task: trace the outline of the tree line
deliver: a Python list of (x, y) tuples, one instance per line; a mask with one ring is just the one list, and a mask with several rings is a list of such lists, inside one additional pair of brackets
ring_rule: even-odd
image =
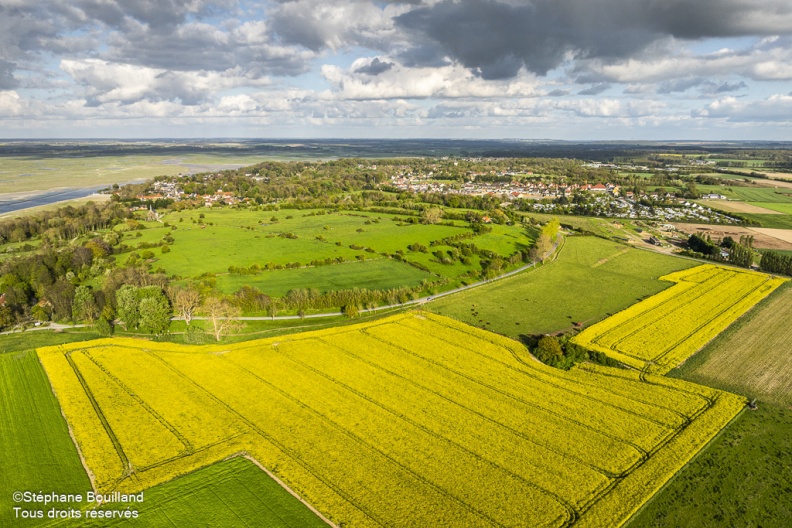
[(764, 271), (771, 273), (777, 273), (792, 276), (792, 255), (788, 255), (773, 251), (767, 251), (762, 254), (760, 262), (760, 268)]
[(719, 244), (712, 241), (710, 235), (700, 235), (694, 232), (688, 239), (687, 244), (692, 256), (720, 262), (726, 261), (737, 266), (748, 268), (753, 264), (754, 259), (753, 240), (753, 236), (742, 236), (739, 243), (729, 236), (723, 238)]
[(91, 232), (108, 229), (122, 222), (126, 219), (131, 218), (132, 214), (127, 207), (117, 203), (98, 205), (92, 201), (78, 207), (69, 206), (7, 220), (0, 222), (0, 245), (9, 242), (20, 242), (38, 237), (51, 243), (84, 235)]

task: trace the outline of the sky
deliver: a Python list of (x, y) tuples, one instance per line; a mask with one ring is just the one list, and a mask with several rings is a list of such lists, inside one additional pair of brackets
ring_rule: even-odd
[(500, 138), (597, 140), (792, 140), (792, 0), (775, 0), (293, 0), (0, 0), (0, 138), (243, 138)]

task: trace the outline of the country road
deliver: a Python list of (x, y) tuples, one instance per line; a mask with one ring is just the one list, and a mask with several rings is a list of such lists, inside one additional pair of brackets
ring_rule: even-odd
[[(359, 310), (361, 314), (425, 304), (436, 299), (461, 292), (510, 277), (536, 266), (536, 262), (521, 267), (496, 277), (436, 294), (400, 303)], [(274, 316), (246, 316), (238, 317), (237, 320), (244, 321), (267, 321), (290, 320), (324, 318), (342, 316), (341, 311), (327, 313), (311, 314), (302, 316), (296, 315)], [(46, 326), (33, 327), (22, 330), (13, 330), (0, 332), (0, 335), (43, 330), (62, 330), (87, 327), (91, 325), (81, 324), (70, 325), (57, 323), (51, 323)], [(559, 233), (555, 243), (547, 254), (554, 260), (563, 247), (564, 237)], [(191, 320), (208, 320), (208, 317), (194, 316)], [(182, 317), (171, 317), (172, 321), (182, 320)], [(115, 324), (124, 324), (120, 321), (115, 321)]]
[[(421, 305), (439, 298), (501, 280), (515, 275), (536, 266), (536, 262), (528, 265), (523, 266), (512, 271), (496, 277), (440, 293), (401, 303), (394, 304), (359, 310), (359, 313), (371, 313), (379, 311), (416, 305)], [(281, 316), (243, 316), (236, 319), (241, 321), (288, 320), (335, 317), (342, 315), (340, 311), (327, 313), (313, 314), (305, 315), (301, 317), (297, 315)], [(547, 254), (554, 259), (558, 251), (563, 248), (563, 243), (565, 239), (559, 234), (555, 243)], [(206, 320), (209, 318), (203, 317), (192, 317), (192, 320)], [(171, 319), (174, 320), (180, 320), (179, 316)]]
[(2, 335), (18, 333), (34, 331), (52, 330), (54, 331), (71, 329), (76, 328), (81, 328), (86, 327), (91, 325), (81, 324), (76, 324), (72, 325), (68, 324), (54, 323), (54, 322), (46, 325), (36, 326), (22, 330), (17, 329), (0, 332), (0, 335)]

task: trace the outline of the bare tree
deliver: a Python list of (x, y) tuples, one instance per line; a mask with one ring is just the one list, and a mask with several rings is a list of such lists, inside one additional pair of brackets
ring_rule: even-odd
[(217, 297), (208, 297), (201, 306), (201, 311), (207, 318), (211, 326), (210, 331), (218, 342), (222, 336), (230, 334), (241, 329), (244, 325), (237, 319), (241, 314), (241, 310), (224, 299)]
[(201, 293), (190, 287), (185, 288), (171, 287), (168, 291), (174, 309), (180, 318), (184, 319), (187, 325), (189, 326), (194, 315), (199, 309), (201, 305)]

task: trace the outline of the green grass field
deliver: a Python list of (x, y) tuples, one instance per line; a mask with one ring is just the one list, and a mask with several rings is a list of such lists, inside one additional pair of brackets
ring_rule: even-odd
[(700, 192), (705, 193), (711, 192), (723, 194), (729, 198), (749, 202), (786, 203), (792, 203), (792, 189), (778, 189), (763, 187), (747, 187), (731, 186), (705, 185), (696, 186)]
[(629, 247), (595, 237), (568, 237), (557, 260), (537, 269), (528, 271), (506, 279), (427, 304), (429, 310), (517, 339), (521, 334), (553, 333), (573, 328), (573, 322), (583, 322), (587, 326), (596, 322), (672, 285), (656, 279), (668, 273), (693, 266), (695, 262)]
[[(743, 201), (756, 206), (785, 214), (769, 214), (737, 213), (741, 216), (760, 223), (762, 227), (784, 229), (792, 229), (792, 189), (780, 188), (782, 189), (751, 187), (729, 187), (702, 185), (698, 187), (702, 193), (709, 192), (721, 193), (731, 199)], [(704, 204), (710, 207), (718, 208), (717, 202)]]
[(792, 405), (792, 369), (789, 365), (792, 334), (792, 286), (788, 283), (764, 300), (680, 367), (670, 372), (671, 376), (744, 395), (751, 399), (756, 398), (761, 402), (768, 402), (787, 406)]
[[(29, 332), (23, 335), (25, 340), (6, 335), (0, 337), (0, 421), (0, 467), (3, 471), (0, 486), (0, 526), (41, 525), (39, 521), (16, 519), (13, 507), (23, 505), (11, 502), (14, 491), (79, 493), (83, 495), (92, 488), (62, 416), (58, 402), (34, 351), (15, 351), (21, 346), (41, 346), (98, 337), (93, 333), (57, 334), (46, 332)], [(304, 527), (327, 525), (249, 460), (240, 457), (217, 464), (146, 491), (139, 518), (136, 522), (65, 522), (69, 526), (161, 526), (172, 523), (176, 525)]]
[(139, 518), (131, 521), (91, 521), (79, 523), (69, 523), (69, 526), (118, 526), (141, 527), (179, 526), (213, 526), (236, 527), (264, 526), (274, 528), (298, 528), (327, 527), (326, 523), (276, 482), (250, 460), (242, 457), (236, 457), (216, 464), (144, 491), (145, 500), (139, 510)]
[[(335, 259), (341, 257), (346, 261), (354, 261), (360, 256), (370, 259), (381, 259), (381, 253), (392, 254), (402, 250), (406, 260), (424, 265), (435, 275), (453, 278), (471, 271), (480, 271), (480, 258), (474, 255), (466, 266), (458, 260), (451, 264), (440, 264), (432, 253), (439, 250), (445, 253), (452, 248), (444, 245), (430, 246), (430, 242), (457, 235), (469, 235), (473, 232), (465, 222), (456, 222), (454, 226), (442, 225), (405, 224), (400, 222), (408, 218), (372, 213), (334, 213), (318, 215), (308, 210), (259, 211), (246, 209), (213, 208), (167, 214), (162, 220), (176, 226), (175, 231), (158, 223), (144, 223), (149, 227), (141, 231), (125, 232), (123, 242), (134, 248), (139, 243), (156, 243), (169, 233), (174, 239), (170, 252), (163, 254), (155, 247), (153, 267), (164, 269), (167, 274), (187, 278), (206, 273), (227, 273), (229, 266), (246, 267), (257, 264), (263, 267), (268, 263), (284, 265), (297, 262), (304, 267), (314, 260)], [(404, 270), (403, 264), (374, 264), (358, 279), (344, 274), (344, 270), (329, 269), (313, 271), (295, 269), (276, 274), (284, 285), (275, 285), (273, 291), (285, 291), (298, 285), (301, 277), (306, 277), (310, 284), (302, 287), (311, 287), (337, 274), (337, 284), (345, 288), (355, 287), (360, 278), (370, 288), (382, 289), (396, 286), (394, 272), (413, 284), (430, 274), (416, 275), (417, 270)], [(507, 257), (529, 246), (533, 239), (524, 226), (493, 225), (491, 232), (463, 240)], [(244, 280), (224, 279), (223, 291), (231, 291), (234, 286), (244, 284)], [(408, 245), (420, 243), (429, 249), (428, 253), (408, 251)], [(250, 276), (251, 282), (269, 282), (272, 276)]]
[(99, 334), (88, 328), (76, 328), (61, 332), (54, 332), (49, 330), (18, 332), (0, 335), (0, 358), (4, 354), (15, 352), (20, 353), (30, 349), (34, 349), (43, 346), (47, 346), (94, 339), (98, 338)]
[(759, 252), (764, 253), (768, 251), (772, 251), (780, 254), (792, 256), (792, 250), (778, 250), (772, 249), (774, 250), (762, 249), (760, 247)]
[(647, 228), (642, 222), (633, 220), (621, 219), (612, 219), (597, 217), (571, 216), (563, 216), (531, 213), (525, 215), (536, 219), (541, 222), (545, 222), (553, 218), (558, 218), (561, 224), (571, 226), (576, 229), (581, 229), (587, 232), (603, 237), (615, 237), (622, 238), (631, 236), (637, 234), (636, 228), (641, 229)]
[(685, 467), (627, 523), (626, 528), (665, 528), (676, 527), (699, 528), (744, 527), (787, 528), (792, 520), (792, 472), (789, 467), (792, 456), (792, 412), (787, 408), (761, 404), (756, 411), (745, 410), (691, 462)]
[(783, 229), (792, 229), (792, 215), (762, 214), (752, 214), (742, 213), (740, 215), (760, 223), (762, 227), (766, 228)]
[[(716, 157), (708, 157), (708, 161), (721, 162), (740, 162), (745, 163), (746, 167), (753, 168), (759, 167), (763, 167), (766, 163), (764, 160), (748, 159), (720, 158)], [(735, 169), (739, 170), (739, 167), (735, 167)]]
[(84, 493), (92, 488), (68, 431), (66, 423), (61, 414), (59, 406), (35, 352), (31, 351), (0, 354), (0, 473), (0, 526), (25, 525), (31, 522), (15, 518), (14, 506), (24, 506), (13, 502), (12, 496), (15, 491), (37, 492), (43, 490), (64, 493)]
[(360, 262), (351, 262), (343, 264), (286, 270), (264, 271), (257, 275), (246, 275), (226, 274), (217, 277), (217, 288), (224, 293), (234, 293), (245, 285), (255, 286), (266, 294), (273, 296), (284, 296), (289, 290), (302, 288), (309, 289), (317, 289), (322, 292), (355, 288), (378, 289), (395, 288), (401, 286), (417, 286), (425, 279), (437, 279), (433, 275), (401, 262), (392, 259), (380, 258), (379, 259)]
[(751, 204), (753, 205), (780, 212), (788, 215), (792, 215), (792, 202), (787, 203), (765, 202), (755, 202)]

